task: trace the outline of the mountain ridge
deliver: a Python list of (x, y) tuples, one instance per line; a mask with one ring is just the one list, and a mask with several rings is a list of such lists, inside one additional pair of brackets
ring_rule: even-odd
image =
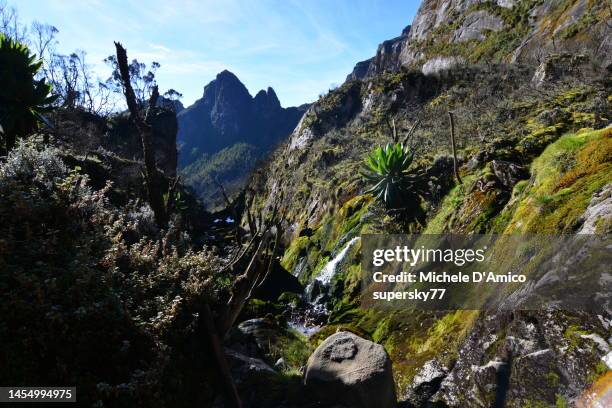
[(403, 67), (422, 70), (427, 73), (435, 73), (461, 63), (496, 62), (525, 63), (541, 62), (545, 55), (566, 51), (575, 52), (584, 44), (585, 38), (592, 42), (588, 47), (597, 50), (604, 66), (612, 65), (612, 42), (609, 35), (609, 27), (605, 23), (606, 8), (604, 4), (585, 0), (568, 1), (542, 0), (502, 0), (490, 1), (468, 0), (425, 0), (421, 4), (411, 25), (407, 26), (398, 37), (380, 43), (374, 57), (357, 63), (352, 73), (347, 76), (347, 80), (370, 78), (385, 71), (396, 71)]
[(179, 166), (184, 179), (197, 193), (207, 208), (213, 209), (222, 207), (225, 203), (219, 185), (223, 185), (232, 199), (244, 185), (258, 160), (263, 157), (278, 143), (292, 132), (305, 110), (304, 106), (283, 108), (273, 88), (262, 89), (252, 96), (244, 84), (234, 74), (227, 70), (223, 70), (210, 82), (204, 88), (202, 97), (193, 104), (177, 113), (178, 126)]
[(177, 139), (179, 146), (179, 165), (183, 167), (193, 162), (203, 153), (213, 154), (238, 142), (250, 143), (261, 148), (268, 148), (292, 131), (302, 113), (301, 109), (292, 107), (283, 108), (273, 88), (269, 87), (265, 90), (261, 90), (253, 97), (237, 76), (227, 70), (223, 70), (209, 83), (204, 88), (202, 97), (189, 106), (177, 113), (179, 128)]

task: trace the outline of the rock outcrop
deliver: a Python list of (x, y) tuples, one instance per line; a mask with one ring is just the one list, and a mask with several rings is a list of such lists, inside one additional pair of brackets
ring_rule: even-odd
[(565, 76), (570, 75), (579, 76), (588, 60), (584, 55), (559, 54), (555, 54), (546, 58), (537, 68), (532, 79), (532, 82), (537, 88), (548, 82), (553, 82)]
[(375, 58), (373, 57), (366, 60), (358, 62), (355, 66), (352, 72), (347, 76), (346, 81), (355, 80), (363, 80), (368, 74), (371, 65)]
[(390, 359), (382, 346), (359, 337), (349, 332), (338, 332), (325, 340), (315, 351), (308, 361), (305, 374), (305, 385), (317, 395), (323, 403), (338, 404), (354, 408), (368, 408), (372, 407), (387, 408), (396, 407), (396, 399)]
[[(432, 69), (442, 65), (446, 68), (459, 60), (471, 60), (471, 62), (495, 61), (527, 62), (540, 61), (548, 55), (566, 52), (574, 53), (578, 50), (598, 56), (604, 66), (612, 63), (612, 35), (609, 29), (610, 14), (603, 3), (578, 0), (527, 2), (518, 3), (514, 0), (499, 0), (492, 2), (484, 2), (476, 0), (423, 0), (411, 25), (403, 30), (400, 36), (382, 43), (373, 58), (358, 63), (347, 79), (363, 79), (387, 71), (396, 71), (401, 67), (422, 68), (424, 72), (435, 73), (441, 69)], [(583, 41), (586, 35), (591, 41)]]
[(612, 232), (612, 183), (606, 185), (594, 194), (589, 205), (579, 221), (583, 224), (577, 232), (583, 234), (608, 234)]
[(504, 28), (504, 23), (502, 19), (484, 10), (480, 10), (469, 14), (465, 18), (462, 24), (454, 33), (453, 38), (453, 42), (464, 42), (472, 40), (482, 41), (486, 39), (486, 32), (490, 31), (497, 32)]
[(256, 289), (253, 295), (255, 298), (268, 301), (276, 301), (281, 294), (289, 292), (290, 293), (302, 294), (304, 289), (297, 277), (294, 276), (286, 270), (275, 259), (269, 274)]
[[(522, 407), (527, 404), (527, 397), (534, 405), (541, 401), (556, 401), (562, 406), (579, 397), (588, 384), (588, 378), (596, 374), (592, 371), (592, 367), (602, 366), (610, 347), (607, 337), (609, 316), (593, 316), (586, 313), (573, 314), (557, 311), (535, 311), (529, 312), (500, 313), (482, 316), (459, 352), (459, 357), (453, 368), (443, 380), (436, 394), (430, 398), (430, 402), (442, 403), (449, 407), (488, 406)], [(563, 384), (563, 393), (559, 394), (559, 384)], [(575, 325), (578, 320), (581, 326)]]
[(392, 39), (385, 41), (379, 45), (375, 56), (367, 60), (359, 62), (355, 65), (352, 73), (347, 76), (347, 81), (356, 79), (361, 80), (367, 77), (372, 77), (383, 72), (390, 71), (395, 71), (399, 69), (401, 65), (401, 55), (408, 42), (411, 26), (409, 25), (402, 30), (401, 35)]

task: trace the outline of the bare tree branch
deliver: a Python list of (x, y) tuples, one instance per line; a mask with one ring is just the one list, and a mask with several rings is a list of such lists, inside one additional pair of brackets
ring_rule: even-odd
[(156, 167), (153, 145), (153, 132), (151, 126), (146, 122), (146, 118), (151, 110), (155, 107), (159, 93), (156, 85), (154, 86), (152, 94), (149, 100), (149, 104), (145, 118), (141, 115), (131, 83), (127, 59), (127, 53), (125, 49), (119, 42), (115, 42), (118, 66), (123, 84), (126, 101), (132, 119), (135, 123), (141, 136), (145, 169), (145, 177), (148, 193), (149, 203), (154, 213), (157, 225), (162, 228), (167, 225), (168, 218), (166, 209), (164, 203), (160, 177)]

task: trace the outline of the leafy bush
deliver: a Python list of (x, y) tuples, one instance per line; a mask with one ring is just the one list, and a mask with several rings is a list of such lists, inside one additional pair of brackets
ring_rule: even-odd
[(39, 149), (32, 142), (20, 141), (0, 165), (0, 296), (0, 315), (4, 316), (0, 324), (0, 382), (18, 385), (39, 384), (73, 384), (77, 386), (80, 404), (84, 406), (151, 407), (207, 405), (206, 398), (213, 394), (206, 389), (214, 384), (206, 343), (196, 339), (198, 306), (204, 301), (214, 306), (218, 296), (227, 296), (228, 275), (214, 273), (223, 264), (214, 252), (206, 248), (196, 251), (192, 248), (189, 237), (171, 222), (167, 231), (156, 228), (150, 207), (134, 200), (118, 208), (107, 198), (114, 185), (110, 181), (101, 189), (92, 189), (88, 175), (77, 168), (69, 170), (56, 148)]
[(35, 55), (31, 53), (27, 46), (0, 34), (0, 123), (2, 127), (0, 134), (6, 151), (11, 150), (14, 146), (16, 138), (27, 136), (36, 129), (41, 114), (50, 110), (50, 104), (57, 98), (50, 95), (51, 86), (45, 82), (45, 78), (37, 80), (36, 76), (42, 65), (42, 61), (36, 59)]

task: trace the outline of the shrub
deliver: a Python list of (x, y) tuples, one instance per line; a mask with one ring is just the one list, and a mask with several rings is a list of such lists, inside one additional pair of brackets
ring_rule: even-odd
[(84, 406), (145, 407), (176, 407), (197, 405), (195, 400), (210, 397), (202, 383), (212, 383), (206, 343), (194, 340), (198, 307), (204, 301), (214, 307), (218, 294), (227, 298), (228, 274), (213, 273), (223, 264), (210, 249), (193, 250), (188, 236), (170, 223), (167, 232), (156, 227), (149, 207), (134, 200), (118, 208), (107, 198), (112, 182), (100, 189), (91, 188), (88, 176), (77, 167), (69, 171), (57, 149), (36, 147), (31, 141), (20, 141), (0, 165), (0, 293), (3, 300), (0, 304), (0, 340), (1, 382), (19, 385), (56, 383), (77, 385), (80, 404)]

